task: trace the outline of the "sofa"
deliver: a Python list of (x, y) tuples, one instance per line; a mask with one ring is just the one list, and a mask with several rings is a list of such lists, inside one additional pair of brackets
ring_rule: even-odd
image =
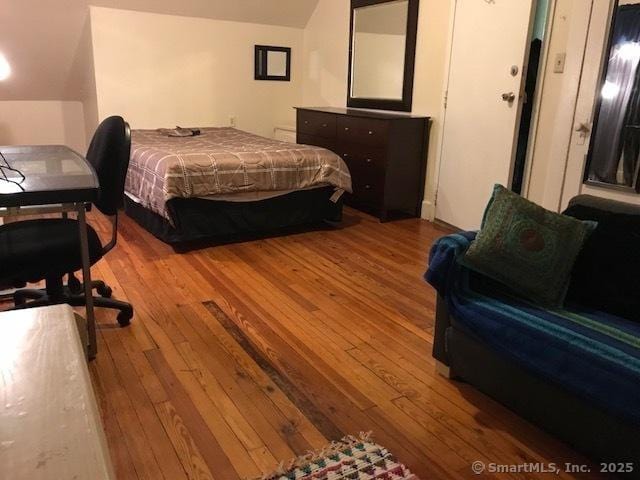
[(640, 294), (640, 206), (583, 195), (572, 200), (565, 214), (584, 220), (598, 221), (598, 227), (584, 246), (575, 264), (566, 302), (562, 308), (546, 309), (518, 297), (509, 288), (464, 267), (458, 261), (475, 237), (475, 232), (461, 232), (439, 239), (432, 247), (426, 279), (438, 291), (433, 351), (439, 372), (450, 378), (467, 382), (597, 462), (634, 462), (633, 472), (626, 472), (632, 478), (640, 478), (640, 311), (637, 307)]

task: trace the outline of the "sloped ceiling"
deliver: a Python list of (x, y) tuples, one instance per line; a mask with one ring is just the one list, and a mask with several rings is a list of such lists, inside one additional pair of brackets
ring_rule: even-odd
[(6, 57), (12, 69), (12, 76), (0, 84), (0, 100), (76, 100), (80, 98), (81, 74), (87, 51), (85, 43), (89, 40), (89, 5), (157, 13), (294, 27), (301, 28), (305, 27), (319, 0), (1, 0), (0, 8), (0, 53)]

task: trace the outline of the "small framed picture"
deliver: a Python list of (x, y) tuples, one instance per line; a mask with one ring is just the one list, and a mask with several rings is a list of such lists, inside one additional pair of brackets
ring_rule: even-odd
[(255, 80), (290, 81), (291, 77), (291, 48), (285, 47), (255, 45)]

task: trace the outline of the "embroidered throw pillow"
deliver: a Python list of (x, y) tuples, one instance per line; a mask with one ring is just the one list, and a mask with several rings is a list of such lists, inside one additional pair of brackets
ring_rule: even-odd
[(597, 224), (593, 222), (585, 222), (547, 210), (517, 195), (500, 185), (496, 185), (491, 199), (486, 209), (481, 230), (462, 259), (462, 263), (469, 268), (503, 283), (520, 296), (546, 307), (559, 307), (563, 304), (567, 291), (573, 266), (586, 240)]

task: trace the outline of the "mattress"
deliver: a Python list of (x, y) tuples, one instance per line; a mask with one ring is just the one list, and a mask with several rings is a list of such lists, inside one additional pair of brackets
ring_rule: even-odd
[(232, 128), (200, 128), (201, 135), (190, 137), (169, 137), (157, 130), (132, 130), (131, 158), (125, 188), (128, 196), (146, 208), (170, 220), (170, 215), (165, 203), (174, 198), (204, 198), (237, 201), (254, 201), (258, 198), (270, 198), (293, 191), (317, 187), (332, 186), (339, 192), (351, 191), (351, 179), (349, 171), (343, 160), (333, 152), (320, 147), (292, 144), (258, 136)]
[[(237, 202), (252, 202), (270, 199), (286, 195), (295, 191), (301, 191), (324, 188), (328, 185), (320, 185), (301, 189), (296, 189), (280, 191), (245, 192), (242, 192), (230, 194), (224, 194), (212, 195), (201, 197), (194, 197), (200, 199), (214, 201)], [(125, 195), (135, 203), (142, 204), (141, 200), (130, 192), (125, 192)]]

